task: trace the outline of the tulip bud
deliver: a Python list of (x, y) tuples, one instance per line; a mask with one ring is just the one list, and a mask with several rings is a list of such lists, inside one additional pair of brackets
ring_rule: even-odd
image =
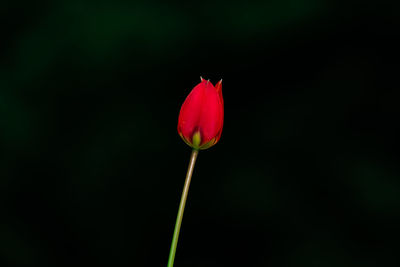
[(201, 78), (201, 82), (196, 86), (193, 89), (184, 102), (181, 108), (178, 121), (178, 132), (186, 144), (197, 150), (208, 148), (216, 144), (219, 140), (222, 132), (224, 116), (224, 106), (222, 94), (222, 80), (217, 83), (215, 88), (212, 83)]

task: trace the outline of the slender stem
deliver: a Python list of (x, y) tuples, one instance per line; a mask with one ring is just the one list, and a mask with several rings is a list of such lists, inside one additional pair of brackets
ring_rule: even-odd
[(184, 186), (181, 198), (178, 212), (172, 241), (170, 251), (168, 263), (168, 267), (173, 267), (176, 251), (179, 236), (183, 215), (185, 206), (188, 193), (191, 179), (196, 160), (198, 154), (198, 150), (193, 150), (191, 154), (190, 161), (187, 172)]

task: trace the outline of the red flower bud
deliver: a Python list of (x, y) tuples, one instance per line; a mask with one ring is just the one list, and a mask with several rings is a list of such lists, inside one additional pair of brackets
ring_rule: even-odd
[(217, 83), (215, 88), (212, 83), (201, 78), (201, 82), (196, 86), (193, 89), (184, 102), (181, 108), (178, 121), (178, 133), (188, 145), (195, 149), (206, 149), (216, 144), (219, 140), (222, 132), (224, 116), (224, 106), (222, 94), (222, 80)]

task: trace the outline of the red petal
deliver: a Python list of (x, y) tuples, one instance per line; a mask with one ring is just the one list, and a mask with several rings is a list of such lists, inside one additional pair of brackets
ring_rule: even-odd
[(192, 89), (191, 93), (187, 97), (184, 102), (181, 108), (179, 116), (178, 125), (179, 130), (182, 134), (188, 141), (192, 141), (192, 136), (195, 130), (197, 130), (199, 117), (200, 117), (202, 104), (205, 92), (205, 89), (207, 81), (204, 80)]
[(199, 118), (199, 122), (198, 123), (202, 138), (202, 144), (206, 143), (217, 136), (220, 131), (222, 127), (223, 121), (223, 108), (218, 94), (216, 90), (212, 84), (208, 82), (205, 89), (205, 96), (203, 100), (201, 114)]
[(222, 118), (221, 128), (216, 138), (216, 143), (218, 142), (222, 133), (223, 124), (224, 116), (224, 102), (222, 92), (222, 78), (216, 85), (215, 87), (217, 92), (219, 96), (220, 101), (222, 106), (222, 110), (221, 114)]

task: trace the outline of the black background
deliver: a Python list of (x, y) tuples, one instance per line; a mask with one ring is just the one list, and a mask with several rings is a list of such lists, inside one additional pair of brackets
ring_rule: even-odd
[(180, 106), (201, 75), (214, 83), (224, 78), (225, 124), (221, 140), (215, 147), (200, 152), (192, 181), (174, 266), (396, 266), (399, 262), (400, 184), (398, 156), (399, 92), (399, 4), (394, 2), (292, 0), (280, 1), (204, 1), (193, 4), (176, 2), (96, 1), (6, 1), (1, 4), (0, 83), (0, 266), (70, 266), (81, 265), (166, 266), (175, 218), (191, 149), (175, 133)]

